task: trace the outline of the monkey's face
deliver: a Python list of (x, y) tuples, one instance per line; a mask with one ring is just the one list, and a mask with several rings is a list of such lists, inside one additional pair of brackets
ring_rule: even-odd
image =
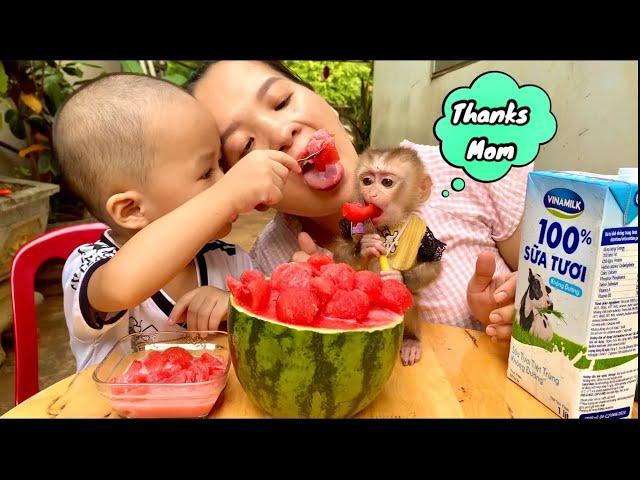
[(422, 167), (417, 158), (411, 161), (406, 157), (416, 155), (403, 149), (395, 149), (390, 152), (371, 150), (363, 153), (356, 174), (358, 184), (357, 188), (364, 202), (373, 204), (382, 210), (382, 214), (375, 218), (371, 219), (375, 227), (379, 229), (386, 226), (392, 227), (403, 222), (409, 214), (428, 198), (431, 186), (430, 179)]
[(373, 204), (382, 210), (382, 215), (372, 219), (373, 224), (377, 227), (390, 226), (400, 221), (405, 215), (405, 206), (401, 199), (402, 195), (401, 190), (406, 183), (401, 171), (387, 168), (383, 169), (372, 168), (363, 170), (359, 175), (358, 179), (360, 186), (360, 192), (365, 202)]

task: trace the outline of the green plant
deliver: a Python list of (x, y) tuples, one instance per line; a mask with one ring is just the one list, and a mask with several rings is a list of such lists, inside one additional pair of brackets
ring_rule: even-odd
[(59, 166), (51, 152), (53, 119), (60, 105), (81, 85), (89, 80), (84, 79), (84, 68), (99, 69), (100, 75), (105, 73), (101, 66), (79, 61), (30, 60), (26, 61), (2, 60), (0, 64), (0, 102), (8, 107), (4, 114), (0, 119), (0, 129), (6, 123), (14, 137), (24, 142), (26, 146), (20, 147), (0, 141), (0, 147), (18, 154), (23, 161), (16, 169), (17, 176), (35, 180), (61, 184), (61, 193), (52, 198), (53, 207), (53, 215), (69, 206), (77, 213), (71, 215), (76, 216), (83, 208), (80, 203), (62, 184)]
[(52, 122), (57, 110), (76, 88), (87, 81), (83, 79), (84, 73), (81, 66), (103, 70), (100, 66), (78, 61), (62, 62), (50, 60), (44, 61), (40, 60), (24, 61), (2, 60), (0, 64), (0, 102), (7, 104), (8, 108), (2, 119), (16, 138), (25, 141), (27, 147), (21, 148), (2, 142), (0, 146), (16, 153), (26, 161), (26, 165), (19, 165), (17, 174), (35, 180), (57, 182), (60, 174), (59, 167), (51, 153)]
[(373, 61), (284, 61), (283, 63), (307, 83), (329, 103), (337, 110), (353, 135), (354, 145), (359, 153), (370, 145), (372, 101), (373, 81)]
[[(165, 79), (179, 86), (185, 85), (191, 76), (203, 62), (199, 61), (171, 60), (158, 60), (151, 63), (156, 77)], [(149, 67), (144, 66), (148, 71), (143, 70), (143, 66), (139, 61), (133, 60), (125, 60), (120, 62), (122, 71), (129, 72), (149, 74)]]

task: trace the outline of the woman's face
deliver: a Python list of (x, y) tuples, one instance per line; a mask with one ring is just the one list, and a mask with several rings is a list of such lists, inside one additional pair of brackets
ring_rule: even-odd
[(280, 211), (306, 217), (320, 217), (338, 213), (343, 202), (350, 200), (353, 192), (355, 166), (357, 162), (357, 154), (335, 110), (319, 95), (285, 77), (259, 61), (223, 61), (213, 65), (197, 84), (194, 93), (195, 97), (209, 109), (215, 118), (221, 135), (223, 158), (231, 167), (253, 149), (281, 150), (294, 158), (299, 159), (313, 133), (322, 128), (335, 136), (335, 142), (344, 172), (340, 181), (332, 189), (323, 191), (311, 188), (300, 174), (291, 174), (285, 187), (283, 200), (275, 207)]

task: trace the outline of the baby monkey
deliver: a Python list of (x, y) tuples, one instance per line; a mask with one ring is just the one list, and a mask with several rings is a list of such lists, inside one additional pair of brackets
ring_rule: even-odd
[[(388, 150), (367, 149), (360, 157), (356, 172), (358, 200), (368, 205), (373, 204), (376, 208), (376, 216), (359, 224), (353, 224), (345, 217), (340, 222), (341, 238), (335, 241), (331, 248), (336, 261), (349, 263), (357, 269), (366, 268), (379, 272), (383, 279), (395, 279), (404, 283), (414, 296), (414, 306), (405, 315), (404, 337), (401, 352), (402, 365), (410, 365), (420, 360), (421, 352), (421, 333), (416, 296), (418, 292), (436, 278), (440, 270), (440, 259), (446, 245), (436, 239), (416, 210), (429, 198), (432, 182), (416, 152), (407, 148), (396, 148)], [(380, 271), (378, 259), (385, 255), (391, 269)]]

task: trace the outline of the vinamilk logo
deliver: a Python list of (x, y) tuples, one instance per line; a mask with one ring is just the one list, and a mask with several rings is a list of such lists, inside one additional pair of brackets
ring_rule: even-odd
[(563, 188), (555, 188), (548, 191), (544, 197), (544, 205), (548, 212), (557, 217), (565, 219), (573, 219), (579, 217), (584, 211), (584, 201), (577, 193), (569, 189)]

